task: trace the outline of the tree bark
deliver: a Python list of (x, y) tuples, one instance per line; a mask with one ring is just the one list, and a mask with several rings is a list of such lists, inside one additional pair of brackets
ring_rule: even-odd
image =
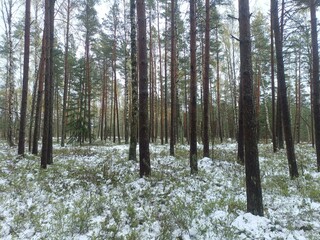
[(176, 138), (176, 130), (177, 126), (176, 123), (177, 111), (176, 106), (177, 108), (176, 99), (176, 47), (176, 34), (175, 27), (176, 29), (175, 23), (176, 1), (177, 0), (171, 0), (171, 117), (170, 138), (170, 155), (174, 157), (174, 149)]
[(24, 57), (23, 76), (22, 97), (21, 101), (20, 120), (19, 135), (18, 154), (23, 155), (24, 155), (25, 149), (25, 136), (27, 108), (28, 88), (28, 81), (29, 67), (30, 45), (30, 14), (31, 2), (30, 0), (26, 0), (25, 11), (25, 26), (24, 31), (25, 29), (24, 38)]
[(45, 0), (45, 25), (46, 56), (45, 81), (45, 100), (44, 113), (43, 136), (42, 141), (41, 164), (41, 168), (47, 168), (47, 164), (52, 164), (52, 126), (53, 120), (52, 116), (53, 110), (53, 94), (54, 90), (53, 77), (53, 54), (54, 18), (54, 4), (55, 0)]
[(67, 118), (67, 106), (68, 94), (69, 74), (69, 36), (70, 22), (71, 0), (67, 0), (67, 10), (66, 29), (66, 34), (64, 60), (64, 83), (63, 100), (62, 119), (62, 129), (61, 142), (61, 146), (64, 147), (65, 143), (66, 134)]
[(314, 116), (315, 141), (317, 161), (317, 171), (320, 172), (320, 94), (319, 65), (319, 60), (318, 45), (317, 26), (316, 9), (316, 5), (317, 1), (315, 0), (310, 0), (310, 6), (311, 24), (312, 46), (312, 60), (313, 64), (312, 71), (313, 75), (312, 77), (313, 93), (312, 91), (313, 97), (313, 118)]
[(197, 83), (196, 60), (196, 4), (195, 0), (190, 0), (190, 59), (190, 101), (189, 105), (190, 131), (190, 162), (191, 174), (197, 174), (198, 170), (197, 155)]
[(140, 161), (139, 159), (140, 167), (140, 177), (147, 176), (151, 174), (150, 156), (149, 149), (149, 137), (148, 114), (148, 70), (147, 49), (146, 26), (145, 0), (137, 0), (138, 31), (138, 44), (139, 74), (139, 145)]
[(256, 117), (254, 107), (253, 84), (252, 70), (251, 53), (251, 44), (250, 23), (249, 0), (239, 0), (239, 14), (240, 36), (240, 75), (243, 86), (243, 114), (244, 124), (245, 158), (246, 183), (247, 199), (247, 211), (255, 215), (263, 216), (263, 211), (262, 194), (260, 178), (259, 159), (258, 153)]
[(274, 154), (277, 150), (277, 143), (276, 124), (276, 111), (275, 100), (276, 102), (275, 95), (275, 74), (274, 64), (275, 66), (274, 59), (274, 40), (273, 27), (273, 23), (272, 16), (270, 17), (271, 27), (270, 35), (271, 41), (270, 55), (271, 59), (271, 82), (272, 102), (272, 134), (273, 150)]
[(285, 78), (284, 66), (281, 35), (279, 24), (278, 11), (278, 0), (271, 0), (273, 21), (273, 28), (275, 39), (275, 43), (277, 63), (277, 69), (278, 85), (280, 96), (279, 94), (280, 99), (282, 114), (282, 119), (283, 125), (286, 144), (287, 154), (289, 169), (289, 173), (291, 178), (295, 178), (299, 176), (297, 166), (295, 155), (294, 146), (291, 130), (291, 122), (289, 109), (288, 105), (286, 85)]
[(129, 156), (129, 160), (133, 160), (136, 161), (137, 159), (136, 154), (137, 138), (138, 116), (138, 92), (137, 69), (137, 57), (136, 34), (136, 7), (135, 0), (130, 0), (130, 15), (131, 33), (130, 37), (131, 45), (131, 86), (132, 103), (131, 112), (131, 128), (130, 137)]
[(204, 64), (204, 68), (203, 87), (203, 157), (209, 157), (209, 72), (210, 50), (210, 4), (209, 0), (206, 0), (205, 3), (206, 7), (205, 34), (205, 43)]
[(38, 75), (37, 74), (38, 82), (37, 98), (36, 105), (35, 121), (34, 128), (33, 139), (32, 150), (32, 154), (38, 155), (38, 143), (40, 132), (41, 119), (43, 95), (44, 81), (45, 75), (46, 55), (46, 36), (47, 26), (45, 25), (44, 27), (42, 41), (42, 50), (40, 59)]

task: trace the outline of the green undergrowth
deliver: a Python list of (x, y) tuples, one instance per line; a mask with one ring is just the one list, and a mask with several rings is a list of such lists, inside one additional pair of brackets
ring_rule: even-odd
[[(83, 237), (90, 239), (147, 239), (182, 239), (236, 239), (240, 231), (232, 226), (233, 221), (246, 212), (246, 203), (244, 167), (236, 162), (236, 148), (227, 144), (219, 145), (212, 151), (213, 159), (199, 159), (199, 174), (190, 176), (188, 146), (178, 145), (175, 150), (176, 157), (169, 157), (169, 146), (154, 145), (150, 148), (152, 169), (151, 177), (139, 179), (139, 163), (127, 159), (127, 146), (123, 148), (109, 143), (108, 147), (104, 145), (60, 148), (54, 147), (54, 163), (45, 170), (40, 169), (40, 157), (27, 154), (24, 158), (18, 158), (9, 150), (6, 155), (3, 150), (0, 155), (0, 204), (5, 210), (0, 215), (0, 239), (10, 236), (14, 239), (77, 239)], [(293, 180), (289, 178), (285, 150), (273, 154), (271, 145), (259, 145), (261, 177), (264, 199), (265, 215), (271, 222), (270, 232), (282, 227), (284, 232), (305, 231), (307, 238), (320, 229), (311, 220), (319, 218), (319, 213), (313, 210), (313, 203), (320, 204), (320, 175), (314, 171), (315, 166), (314, 151), (309, 145), (298, 145), (296, 154), (299, 167), (300, 178)], [(295, 206), (303, 215), (298, 217), (288, 208), (283, 208), (286, 202)], [(251, 233), (243, 232), (249, 239)], [(202, 153), (199, 148), (198, 156)], [(281, 211), (277, 216), (277, 211)]]

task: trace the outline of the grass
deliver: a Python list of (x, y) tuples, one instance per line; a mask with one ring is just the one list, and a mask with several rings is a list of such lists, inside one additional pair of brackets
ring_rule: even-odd
[[(54, 164), (41, 171), (39, 164), (39, 157), (28, 155), (24, 158), (15, 158), (14, 150), (0, 151), (0, 205), (5, 209), (0, 215), (0, 238), (11, 237), (17, 239), (55, 239), (78, 238), (85, 236), (90, 239), (163, 239), (195, 237), (211, 239), (234, 239), (240, 231), (231, 226), (234, 220), (246, 212), (244, 167), (236, 163), (236, 150), (226, 144), (217, 146), (213, 152), (215, 160), (205, 159), (199, 161), (199, 175), (190, 177), (188, 147), (181, 145), (176, 146), (176, 157), (168, 157), (168, 146), (152, 145), (151, 161), (152, 165), (152, 176), (146, 179), (139, 179), (138, 163), (127, 160), (127, 151), (111, 143), (109, 146), (91, 146), (60, 148), (56, 147), (54, 151)], [(260, 145), (261, 174), (266, 216), (272, 223), (268, 230), (271, 234), (280, 228), (284, 235), (303, 230), (307, 239), (320, 230), (312, 219), (319, 219), (320, 215), (313, 207), (320, 203), (320, 175), (314, 172), (315, 162), (312, 148), (308, 145), (298, 145), (297, 156), (301, 178), (294, 180), (289, 179), (285, 151), (273, 154), (271, 145)], [(299, 209), (299, 215), (295, 215), (291, 208)], [(250, 237), (252, 233), (240, 232)]]

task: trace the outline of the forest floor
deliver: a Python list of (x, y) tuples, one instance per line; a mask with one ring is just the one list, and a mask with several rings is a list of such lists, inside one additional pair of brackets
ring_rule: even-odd
[[(208, 158), (199, 159), (199, 175), (190, 177), (188, 150), (189, 146), (179, 144), (176, 148), (176, 157), (169, 157), (169, 145), (150, 144), (152, 171), (152, 177), (140, 179), (138, 162), (127, 161), (128, 145), (116, 145), (109, 143), (99, 145), (78, 147), (70, 146), (64, 148), (54, 145), (54, 164), (41, 171), (39, 157), (28, 154), (23, 158), (16, 156), (17, 148), (8, 148), (2, 141), (0, 145), (0, 239), (147, 239), (205, 239), (216, 240), (227, 239), (320, 239), (320, 173), (316, 172), (315, 151), (307, 144), (296, 145), (296, 152), (300, 177), (294, 180), (289, 179), (285, 150), (273, 154), (271, 145), (259, 145), (261, 174), (263, 191), (264, 217), (254, 216), (246, 212), (246, 203), (244, 167), (236, 163), (236, 143), (229, 143), (214, 145), (213, 160)], [(199, 156), (203, 152), (199, 148)]]

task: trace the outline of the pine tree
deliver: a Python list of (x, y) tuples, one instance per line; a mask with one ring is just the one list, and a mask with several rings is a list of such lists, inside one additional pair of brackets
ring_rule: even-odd
[(255, 110), (254, 106), (253, 87), (252, 65), (251, 58), (251, 44), (250, 21), (249, 0), (239, 0), (239, 15), (240, 37), (240, 75), (242, 84), (243, 98), (242, 97), (243, 105), (244, 135), (244, 145), (245, 149), (244, 151), (245, 161), (246, 181), (247, 203), (247, 211), (255, 215), (263, 216), (262, 190), (261, 189), (260, 170), (259, 165), (256, 120)]

